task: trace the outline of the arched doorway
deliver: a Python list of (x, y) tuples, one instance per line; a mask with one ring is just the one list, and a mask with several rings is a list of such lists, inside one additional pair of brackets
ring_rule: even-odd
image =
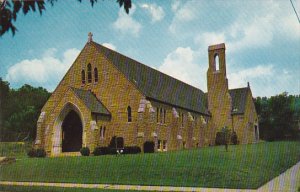
[(83, 130), (82, 129), (82, 123), (80, 118), (78, 114), (73, 110), (71, 110), (67, 115), (63, 121), (62, 126), (62, 152), (75, 152), (80, 150), (82, 146), (82, 134)]

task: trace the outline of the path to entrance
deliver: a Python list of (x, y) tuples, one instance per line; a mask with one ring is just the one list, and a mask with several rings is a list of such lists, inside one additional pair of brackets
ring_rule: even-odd
[(122, 185), (100, 184), (85, 184), (63, 183), (51, 183), (29, 182), (20, 182), (0, 181), (0, 185), (6, 185), (29, 186), (41, 186), (58, 187), (75, 188), (73, 187), (80, 188), (95, 188), (104, 189), (127, 190), (150, 191), (167, 191), (198, 192), (256, 192), (254, 191), (261, 192), (296, 192), (298, 187), (300, 187), (300, 162), (299, 162), (288, 170), (261, 187), (257, 190), (249, 189), (231, 189), (209, 188), (187, 187), (180, 187), (158, 186), (150, 186), (128, 185)]

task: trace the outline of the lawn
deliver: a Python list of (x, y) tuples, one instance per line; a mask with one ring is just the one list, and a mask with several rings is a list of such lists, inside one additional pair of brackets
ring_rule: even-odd
[(18, 142), (0, 142), (0, 157), (3, 156), (12, 157), (16, 157), (18, 158), (26, 156), (27, 151), (31, 148), (31, 147), (30, 143)]
[(36, 159), (38, 158), (23, 158), (19, 160), (14, 164), (2, 166), (0, 168), (0, 180), (5, 181), (25, 181), (48, 182), (100, 183), (119, 184), (146, 185), (182, 186), (205, 187), (234, 188), (243, 188), (254, 189), (259, 187), (297, 163), (300, 159), (300, 142), (269, 142), (260, 144), (229, 146), (229, 152), (226, 152), (223, 146), (161, 153), (132, 155), (127, 155), (119, 157), (113, 156), (67, 157)]
[[(46, 187), (28, 186), (12, 186), (0, 185), (0, 191), (11, 192), (124, 192), (124, 190), (120, 190), (102, 189), (96, 189), (74, 188), (53, 187)], [(126, 190), (126, 192), (137, 192), (135, 191), (130, 191)], [(144, 192), (146, 192), (145, 190)]]

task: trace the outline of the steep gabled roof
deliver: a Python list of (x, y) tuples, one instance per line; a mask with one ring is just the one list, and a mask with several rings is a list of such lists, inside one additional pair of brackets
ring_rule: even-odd
[(233, 89), (229, 90), (232, 100), (232, 114), (243, 114), (245, 111), (245, 109), (247, 98), (248, 93), (249, 89), (249, 88), (247, 87), (243, 88)]
[(209, 115), (207, 108), (207, 101), (203, 92), (203, 91), (158, 71), (143, 64), (119, 53), (109, 49), (101, 45), (91, 41), (97, 48), (102, 54), (115, 65), (117, 69), (125, 75), (127, 79), (131, 82), (148, 98), (182, 108), (190, 110), (196, 112), (204, 114)]
[(81, 99), (89, 110), (93, 113), (97, 113), (107, 115), (111, 115), (111, 114), (107, 109), (97, 98), (91, 91), (79, 89), (72, 87), (70, 87), (71, 89), (79, 99)]

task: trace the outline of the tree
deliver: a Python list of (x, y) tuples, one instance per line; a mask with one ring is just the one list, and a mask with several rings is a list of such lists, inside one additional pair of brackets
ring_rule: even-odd
[(7, 111), (7, 106), (8, 102), (7, 100), (9, 92), (9, 83), (5, 81), (2, 80), (2, 78), (0, 78), (0, 135), (2, 135), (3, 131), (3, 121), (6, 117), (4, 116), (4, 112)]
[(32, 140), (35, 138), (36, 132), (36, 123), (39, 116), (41, 110), (43, 106), (51, 94), (45, 89), (40, 87), (39, 88), (35, 88), (29, 85), (24, 85), (20, 88), (16, 90), (9, 88), (9, 84), (0, 78), (0, 96), (1, 105), (0, 112), (2, 112), (2, 121), (0, 129), (0, 141), (11, 141)]
[(231, 135), (232, 131), (226, 126), (222, 128), (221, 131), (224, 138), (224, 145), (227, 152), (228, 150), (228, 145), (230, 141), (231, 137)]
[(257, 112), (259, 116), (260, 135), (262, 139), (270, 141), (276, 140), (297, 139), (299, 132), (300, 108), (300, 95), (297, 96), (289, 95), (285, 92), (283, 93), (269, 98), (265, 97), (259, 97), (255, 99), (255, 104)]
[[(0, 26), (1, 24), (0, 32), (0, 36), (4, 35), (4, 34), (10, 30), (14, 36), (17, 30), (16, 26), (12, 23), (17, 20), (17, 16), (20, 11), (22, 11), (25, 15), (29, 12), (32, 11), (34, 12), (39, 11), (40, 15), (46, 10), (45, 5), (45, 0), (4, 0), (0, 1)], [(131, 5), (131, 0), (117, 0), (117, 2), (121, 8), (123, 6), (127, 14), (129, 13), (129, 9), (131, 8), (132, 4)], [(47, 2), (51, 4), (53, 7), (54, 3), (58, 0), (47, 0)], [(95, 3), (99, 0), (90, 0), (91, 6), (93, 7)], [(78, 0), (76, 1), (82, 2), (82, 0)]]

